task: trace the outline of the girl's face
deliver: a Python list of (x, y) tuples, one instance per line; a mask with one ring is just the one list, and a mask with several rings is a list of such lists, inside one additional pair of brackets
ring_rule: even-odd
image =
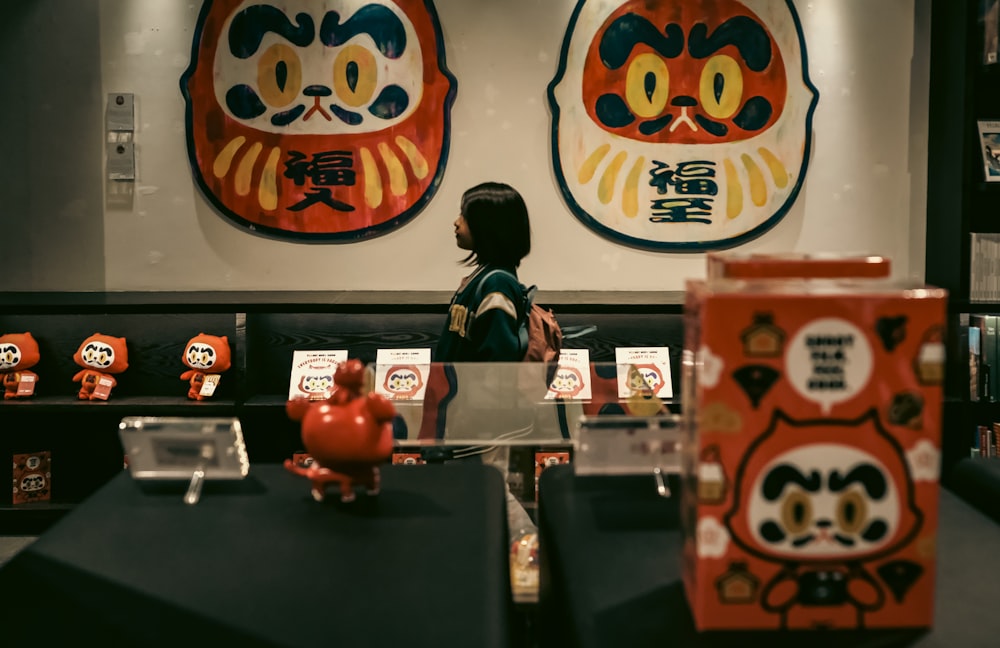
[(454, 223), (454, 228), (457, 246), (461, 249), (472, 251), (473, 249), (473, 239), (466, 221), (463, 215), (460, 214)]

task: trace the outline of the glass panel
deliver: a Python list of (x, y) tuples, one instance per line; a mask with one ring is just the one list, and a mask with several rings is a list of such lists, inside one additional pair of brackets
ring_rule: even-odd
[(633, 365), (610, 363), (589, 363), (589, 372), (563, 371), (563, 367), (538, 363), (432, 363), (422, 367), (422, 401), (402, 394), (393, 398), (399, 417), (396, 427), (397, 446), (460, 445), (557, 445), (573, 443), (581, 418), (609, 415), (660, 416), (679, 409), (679, 398), (659, 396), (664, 393), (676, 394), (678, 390), (671, 385), (669, 367), (662, 370), (650, 365)]

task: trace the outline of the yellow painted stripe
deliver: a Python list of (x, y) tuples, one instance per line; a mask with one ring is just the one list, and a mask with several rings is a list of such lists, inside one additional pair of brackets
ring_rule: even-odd
[(378, 149), (383, 160), (387, 168), (389, 179), (389, 187), (392, 194), (396, 196), (402, 196), (406, 191), (408, 185), (404, 169), (398, 158), (385, 142), (378, 143)]
[(227, 144), (219, 154), (213, 165), (213, 173), (218, 178), (222, 178), (228, 173), (235, 155), (247, 139), (243, 136), (238, 136)]
[(579, 170), (578, 175), (578, 179), (581, 184), (588, 184), (594, 175), (598, 166), (610, 150), (610, 144), (603, 144), (596, 149), (586, 160)]
[(602, 175), (598, 185), (598, 198), (602, 204), (609, 204), (613, 197), (617, 177), (627, 157), (627, 153), (621, 150), (609, 164)]
[(255, 142), (250, 148), (239, 163), (235, 177), (235, 187), (237, 195), (244, 196), (249, 195), (251, 188), (252, 174), (254, 165), (263, 147), (260, 142)]
[(629, 218), (635, 218), (638, 214), (638, 185), (644, 163), (644, 157), (640, 156), (634, 164), (626, 178), (622, 201), (622, 207), (624, 215)]
[(748, 173), (749, 181), (750, 198), (754, 205), (759, 207), (765, 204), (767, 196), (766, 186), (763, 174), (756, 162), (747, 154), (742, 154), (741, 159)]
[(400, 135), (395, 138), (395, 142), (399, 148), (403, 151), (410, 163), (416, 178), (421, 180), (428, 176), (429, 171), (429, 167), (427, 162), (414, 143), (404, 136)]
[(370, 207), (377, 207), (382, 203), (383, 197), (383, 187), (377, 164), (373, 155), (366, 147), (362, 147), (360, 151), (363, 173), (365, 202)]
[(258, 199), (261, 206), (264, 210), (274, 210), (277, 206), (277, 166), (281, 151), (279, 147), (273, 147), (265, 163), (262, 173), (258, 190)]
[(724, 161), (724, 168), (726, 183), (727, 198), (726, 211), (727, 218), (732, 219), (738, 216), (742, 212), (743, 206), (743, 191), (736, 168), (732, 161), (728, 157)]
[(785, 168), (781, 161), (767, 148), (761, 147), (758, 152), (764, 160), (770, 171), (775, 182), (776, 187), (781, 188), (786, 187), (789, 181), (789, 177)]

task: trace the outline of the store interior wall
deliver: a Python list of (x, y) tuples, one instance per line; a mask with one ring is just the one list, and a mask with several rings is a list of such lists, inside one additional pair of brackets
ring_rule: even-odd
[(103, 103), (101, 80), (99, 4), (95, 1), (26, 1), (4, 2), (0, 31), (0, 60), (4, 73), (0, 79), (0, 252), (0, 290), (103, 290), (105, 286), (104, 218), (102, 173)]
[[(704, 254), (643, 251), (605, 239), (579, 222), (562, 201), (551, 166), (549, 112), (544, 92), (556, 71), (562, 39), (576, 0), (434, 0), (443, 32), (448, 67), (458, 80), (448, 165), (435, 198), (409, 223), (378, 238), (356, 243), (292, 243), (254, 234), (225, 220), (200, 194), (187, 159), (179, 78), (189, 63), (193, 34), (201, 3), (172, 0), (7, 0), (0, 28), (0, 58), (5, 70), (0, 116), (3, 139), (0, 212), (6, 241), (0, 290), (56, 291), (61, 290), (452, 290), (463, 273), (452, 230), (463, 190), (486, 179), (507, 182), (522, 191), (532, 215), (534, 248), (521, 267), (521, 278), (546, 290), (682, 291), (685, 278), (704, 276)], [(801, 0), (794, 2), (805, 33), (809, 74), (821, 97), (813, 119), (812, 153), (804, 185), (795, 204), (776, 227), (736, 251), (869, 252), (890, 256), (896, 277), (923, 276), (930, 0)], [(104, 105), (109, 93), (131, 93), (135, 96), (137, 176), (128, 193), (105, 180)]]

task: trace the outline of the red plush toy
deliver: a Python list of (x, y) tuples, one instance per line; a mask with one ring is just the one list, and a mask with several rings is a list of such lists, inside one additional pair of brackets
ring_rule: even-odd
[(114, 337), (96, 333), (83, 341), (73, 358), (76, 363), (85, 368), (73, 376), (72, 381), (82, 383), (77, 397), (82, 400), (106, 400), (110, 395), (111, 389), (118, 384), (112, 374), (120, 374), (128, 368), (128, 361), (126, 339), (122, 337)]
[(331, 397), (323, 401), (311, 401), (305, 397), (288, 401), (285, 409), (292, 420), (301, 421), (301, 434), (304, 447), (313, 460), (310, 466), (300, 466), (287, 459), (284, 464), (289, 471), (307, 478), (312, 482), (312, 494), (315, 500), (324, 501), (326, 488), (332, 482), (339, 483), (342, 502), (349, 502), (355, 500), (354, 485), (363, 485), (371, 496), (378, 493), (380, 484), (379, 465), (390, 458), (393, 446), (392, 421), (396, 413), (392, 402), (376, 393), (362, 394), (364, 382), (364, 365), (357, 359), (345, 361), (339, 365), (334, 376), (335, 389)]
[(31, 396), (38, 378), (37, 374), (27, 370), (38, 363), (40, 359), (39, 346), (29, 331), (21, 334), (7, 334), (0, 336), (0, 374), (4, 387), (4, 399), (10, 399)]
[(231, 367), (231, 352), (227, 336), (217, 336), (201, 333), (190, 339), (185, 346), (182, 362), (191, 369), (180, 374), (181, 380), (188, 380), (190, 385), (187, 395), (189, 399), (204, 400), (212, 395), (220, 379), (220, 374)]

